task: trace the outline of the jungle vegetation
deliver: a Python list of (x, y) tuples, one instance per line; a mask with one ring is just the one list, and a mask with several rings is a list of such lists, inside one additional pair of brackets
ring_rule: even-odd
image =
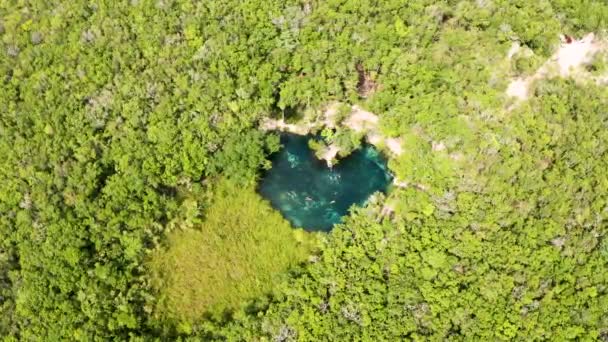
[[(306, 235), (302, 230), (294, 230), (284, 218), (256, 193), (255, 189), (239, 187), (230, 182), (220, 181), (214, 189), (203, 221), (188, 228), (182, 225), (166, 236), (166, 247), (153, 251), (149, 261), (154, 286), (162, 296), (158, 301), (154, 314), (166, 320), (173, 319), (184, 330), (193, 321), (208, 314), (222, 315), (236, 309), (240, 306), (272, 292), (272, 286), (288, 273), (289, 269), (304, 261), (312, 251), (315, 236)], [(196, 204), (191, 202), (190, 208), (195, 208)]]
[[(558, 48), (560, 33), (579, 38), (590, 31), (606, 39), (608, 24), (608, 4), (600, 0), (387, 0), (193, 1), (189, 0), (73, 1), (0, 0), (0, 335), (5, 341), (208, 340), (248, 341), (543, 340), (608, 341), (608, 86), (564, 77), (537, 82), (529, 99), (514, 107), (504, 92), (511, 78), (531, 73)], [(319, 111), (330, 101), (356, 104), (379, 115), (383, 134), (403, 138), (403, 155), (389, 159), (389, 168), (398, 178), (416, 186), (395, 189), (353, 212), (329, 233), (314, 235), (293, 229), (254, 192), (261, 173), (269, 167), (268, 156), (279, 148), (277, 135), (257, 129), (262, 118), (294, 117), (306, 111)], [(599, 56), (587, 71), (597, 76), (607, 71), (606, 56)], [(533, 52), (506, 58), (514, 41)], [(343, 131), (334, 136), (352, 138)]]

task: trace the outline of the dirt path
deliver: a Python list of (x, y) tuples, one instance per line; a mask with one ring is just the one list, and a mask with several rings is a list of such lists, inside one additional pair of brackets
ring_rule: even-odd
[[(533, 83), (538, 80), (559, 76), (564, 78), (569, 77), (574, 77), (579, 80), (584, 80), (589, 78), (588, 73), (584, 72), (583, 67), (591, 63), (598, 52), (606, 51), (607, 47), (607, 42), (599, 40), (594, 33), (590, 33), (579, 40), (563, 37), (561, 46), (552, 57), (541, 66), (533, 75), (523, 78), (517, 78), (513, 79), (507, 88), (506, 93), (509, 97), (515, 98), (520, 101), (528, 99), (530, 94), (530, 89)], [(519, 52), (519, 45), (514, 44), (507, 56), (509, 59)], [(598, 79), (597, 82), (600, 83), (602, 79)], [(510, 106), (511, 109), (515, 106)]]

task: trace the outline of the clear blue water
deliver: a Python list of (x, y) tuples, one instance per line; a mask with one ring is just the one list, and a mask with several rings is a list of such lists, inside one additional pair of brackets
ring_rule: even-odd
[(370, 145), (364, 145), (347, 157), (339, 161), (333, 168), (329, 168), (325, 161), (318, 160), (308, 145), (308, 141), (314, 137), (291, 134), (283, 134), (281, 137), (282, 149), (271, 157), (272, 167), (263, 177), (258, 190), (293, 226), (311, 230), (328, 231), (345, 216), (352, 205), (363, 205), (370, 195), (377, 191), (385, 192), (392, 179), (386, 167), (386, 161), (379, 152)]

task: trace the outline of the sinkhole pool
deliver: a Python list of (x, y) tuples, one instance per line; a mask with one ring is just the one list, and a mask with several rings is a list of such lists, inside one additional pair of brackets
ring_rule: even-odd
[(293, 226), (311, 230), (328, 231), (345, 216), (352, 205), (363, 205), (370, 195), (378, 191), (385, 192), (393, 179), (388, 171), (386, 161), (380, 153), (370, 145), (365, 144), (329, 169), (325, 161), (317, 159), (307, 142), (315, 137), (290, 134), (281, 134), (282, 149), (271, 156), (272, 168), (264, 174), (259, 187), (260, 194), (270, 202)]

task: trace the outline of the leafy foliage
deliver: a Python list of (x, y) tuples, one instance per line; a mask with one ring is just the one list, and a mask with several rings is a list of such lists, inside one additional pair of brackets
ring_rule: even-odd
[(604, 171), (606, 138), (606, 90), (592, 86), (582, 89), (570, 82), (556, 81), (546, 85), (527, 106), (508, 116), (496, 131), (499, 148), (490, 155), (482, 150), (470, 171), (482, 170), (473, 179), (479, 190), (469, 189), (466, 182), (439, 196), (430, 196), (414, 189), (390, 194), (398, 205), (392, 218), (372, 206), (354, 213), (343, 226), (336, 228), (324, 246), (321, 260), (307, 268), (305, 273), (285, 284), (286, 297), (267, 310), (261, 323), (249, 322), (232, 327), (235, 331), (254, 330), (253, 336), (278, 337), (287, 331), (300, 340), (310, 340), (367, 338), (376, 340), (417, 339), (431, 340), (468, 338), (477, 340), (498, 339), (600, 339), (606, 336), (607, 277), (601, 270), (608, 264), (604, 249), (607, 179)]
[[(19, 340), (117, 340), (179, 337), (239, 340), (273, 339), (280, 340), (385, 340), (608, 339), (607, 305), (606, 178), (606, 87), (569, 80), (540, 81), (531, 99), (510, 112), (504, 93), (509, 77), (529, 71), (553, 53), (560, 32), (577, 36), (590, 31), (605, 35), (608, 7), (604, 1), (540, 0), (353, 1), (234, 1), (198, 2), (189, 0), (66, 2), (21, 1), (0, 1), (0, 320), (0, 335)], [(307, 265), (293, 268), (259, 306), (237, 301), (268, 291), (270, 275), (292, 263), (273, 264), (275, 248), (253, 260), (266, 280), (255, 288), (226, 293), (226, 307), (236, 308), (225, 321), (201, 317), (198, 307), (187, 313), (182, 327), (174, 308), (159, 316), (154, 309), (181, 299), (153, 286), (148, 255), (179, 255), (203, 239), (211, 218), (230, 209), (226, 199), (237, 193), (252, 200), (242, 205), (243, 212), (264, 206), (251, 193), (258, 171), (268, 166), (267, 155), (278, 148), (276, 138), (257, 132), (256, 124), (265, 117), (280, 117), (321, 107), (331, 101), (355, 103), (378, 114), (384, 135), (404, 138), (404, 153), (389, 163), (397, 177), (416, 186), (393, 190), (386, 199), (356, 210), (347, 221), (324, 238), (321, 250)], [(251, 218), (262, 232), (283, 231), (262, 241), (273, 246), (289, 240), (283, 220), (268, 212), (264, 219)], [(508, 61), (505, 57), (514, 40), (532, 52), (530, 58)], [(209, 196), (221, 177), (239, 185), (224, 196)], [(373, 79), (373, 90), (361, 97), (360, 71)], [(175, 267), (171, 260), (156, 256), (156, 268)], [(357, 140), (343, 132), (335, 132), (342, 145)], [(248, 228), (233, 217), (229, 228), (239, 231)], [(601, 73), (604, 62), (596, 62), (594, 72)], [(159, 244), (176, 246), (160, 253)], [(192, 265), (200, 256), (179, 264)]]
[(313, 244), (313, 237), (300, 230), (294, 230), (284, 218), (250, 188), (243, 189), (230, 182), (223, 181), (213, 189), (212, 203), (207, 210), (201, 225), (190, 229), (172, 231), (167, 238), (167, 246), (153, 252), (149, 262), (154, 275), (153, 282), (160, 291), (161, 299), (155, 315), (164, 319), (180, 320), (184, 325), (196, 320), (206, 314), (218, 315), (235, 309), (248, 300), (259, 298), (272, 291), (272, 287), (288, 269), (305, 260)]

